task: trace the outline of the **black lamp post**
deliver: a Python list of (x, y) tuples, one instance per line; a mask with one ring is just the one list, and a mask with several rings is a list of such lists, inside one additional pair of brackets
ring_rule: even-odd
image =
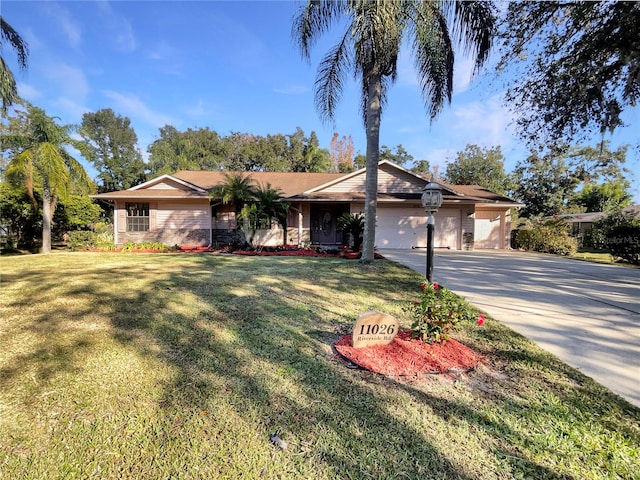
[(421, 202), (424, 209), (427, 214), (427, 246), (426, 269), (426, 279), (430, 284), (432, 281), (433, 264), (434, 250), (433, 241), (435, 220), (434, 215), (442, 203), (442, 189), (440, 185), (434, 182), (432, 174), (431, 179), (425, 186), (422, 191)]

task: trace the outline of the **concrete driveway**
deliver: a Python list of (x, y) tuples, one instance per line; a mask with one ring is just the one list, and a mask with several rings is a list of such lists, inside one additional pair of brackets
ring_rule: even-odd
[[(525, 252), (499, 251), (435, 251), (433, 279), (466, 298), (481, 310), (515, 330), (640, 408), (640, 269), (591, 263), (559, 257)], [(426, 250), (403, 250), (381, 249), (380, 253), (388, 259), (405, 265), (425, 275)]]

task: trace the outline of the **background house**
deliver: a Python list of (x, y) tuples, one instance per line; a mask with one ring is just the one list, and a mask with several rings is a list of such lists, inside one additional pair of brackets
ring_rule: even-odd
[[(560, 214), (557, 217), (566, 221), (571, 227), (571, 235), (577, 238), (581, 247), (586, 236), (589, 234), (593, 226), (593, 223), (606, 217), (607, 217), (608, 213), (602, 212), (590, 212), (587, 213)], [(636, 218), (640, 218), (640, 205), (633, 205), (622, 210), (622, 213), (632, 215)]]
[[(209, 197), (209, 192), (226, 181), (225, 172), (201, 171), (180, 171), (172, 175), (164, 175), (127, 190), (95, 195), (94, 198), (111, 201), (114, 206), (114, 242), (119, 245), (129, 242), (156, 241), (172, 245), (209, 245), (231, 243), (236, 224), (233, 206)], [(364, 211), (365, 187), (365, 169), (347, 174), (272, 172), (243, 172), (257, 184), (279, 188), (290, 205), (287, 236), (289, 244), (341, 245), (345, 240), (342, 232), (337, 229), (337, 218), (345, 212), (358, 213)], [(509, 246), (511, 222), (510, 210), (520, 204), (478, 186), (468, 185), (456, 186), (437, 181), (443, 187), (443, 204), (436, 216), (434, 243), (437, 248), (461, 249), (469, 247), (472, 239), (474, 248), (504, 249)], [(376, 247), (381, 248), (418, 248), (426, 246), (426, 216), (419, 200), (427, 179), (390, 162), (383, 161), (379, 163)], [(272, 234), (263, 237), (262, 245), (282, 243), (282, 231), (274, 226)]]

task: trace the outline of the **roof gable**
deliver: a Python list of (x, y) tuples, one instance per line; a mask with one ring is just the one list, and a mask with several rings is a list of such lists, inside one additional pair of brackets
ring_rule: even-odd
[[(410, 171), (392, 162), (385, 160), (378, 163), (378, 193), (387, 194), (420, 194), (427, 181), (425, 178)], [(366, 175), (366, 167), (349, 174), (343, 175), (330, 182), (305, 191), (306, 194), (319, 194), (352, 193), (365, 191)]]
[(334, 180), (343, 176), (343, 174), (335, 173), (313, 173), (291, 172), (242, 172), (220, 171), (180, 171), (173, 175), (173, 176), (208, 191), (225, 183), (228, 175), (242, 174), (243, 178), (249, 177), (258, 185), (264, 187), (268, 184), (272, 187), (281, 190), (284, 197), (289, 197), (303, 192), (309, 189)]
[(200, 193), (206, 193), (206, 190), (183, 180), (167, 174), (161, 176), (130, 188), (128, 191), (145, 190), (167, 190), (194, 191)]
[[(424, 187), (429, 181), (424, 177), (387, 160), (382, 160), (378, 165), (378, 194), (401, 195), (414, 194), (420, 196)], [(366, 168), (362, 168), (346, 175), (344, 175), (328, 183), (316, 187), (306, 191), (307, 194), (322, 194), (349, 193), (364, 192), (367, 172)], [(451, 186), (439, 181), (435, 182), (442, 187), (443, 193), (460, 197), (460, 193), (451, 188)]]

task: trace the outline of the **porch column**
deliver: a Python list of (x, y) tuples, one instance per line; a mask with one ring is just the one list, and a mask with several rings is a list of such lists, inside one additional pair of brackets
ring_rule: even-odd
[(299, 205), (298, 212), (298, 246), (300, 247), (302, 244), (302, 236), (303, 230), (302, 226), (303, 222), (302, 205)]

